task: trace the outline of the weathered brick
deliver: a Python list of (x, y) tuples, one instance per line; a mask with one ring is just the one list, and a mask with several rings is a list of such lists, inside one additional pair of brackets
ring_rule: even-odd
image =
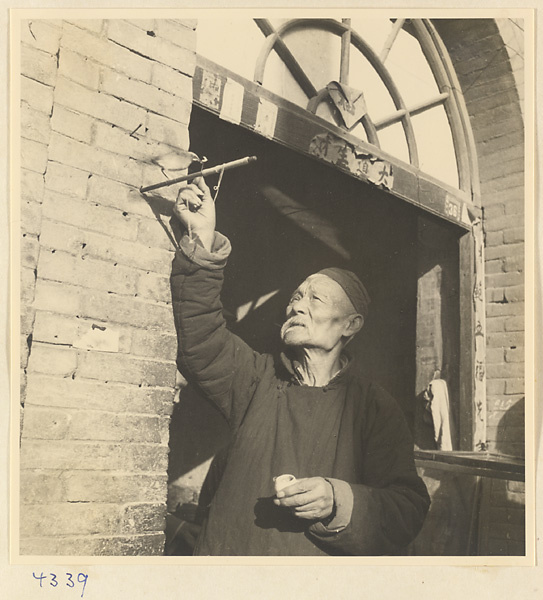
[(51, 114), (53, 103), (53, 88), (23, 76), (21, 78), (21, 98), (33, 108), (49, 115)]
[(499, 246), (503, 245), (504, 235), (503, 231), (500, 230), (496, 231), (491, 231), (485, 234), (485, 247), (492, 247)]
[(174, 364), (170, 363), (155, 361), (117, 354), (91, 352), (87, 352), (81, 355), (77, 375), (85, 378), (127, 383), (145, 386), (151, 386), (174, 387), (176, 369)]
[(165, 19), (158, 19), (156, 22), (156, 32), (159, 37), (166, 39), (176, 45), (189, 49), (195, 50), (196, 46), (196, 32), (192, 27), (188, 27), (183, 23), (177, 20)]
[(35, 311), (33, 307), (27, 305), (27, 304), (21, 303), (20, 326), (20, 333), (24, 335), (28, 335), (32, 333), (34, 320)]
[(506, 394), (519, 394), (524, 393), (525, 388), (524, 383), (524, 378), (514, 378), (506, 380), (505, 391)]
[(496, 377), (520, 377), (524, 375), (524, 367), (523, 363), (516, 362), (514, 363), (507, 363), (500, 365), (487, 365), (487, 377), (491, 378)]
[[(164, 228), (156, 219), (141, 219), (139, 226), (137, 241), (146, 246), (168, 250), (174, 250), (175, 248), (172, 241), (173, 237), (169, 237)], [(167, 228), (171, 233), (171, 229), (169, 226), (169, 219), (164, 219)]]
[(488, 317), (486, 324), (486, 329), (487, 333), (496, 332), (501, 332), (505, 331), (505, 321), (508, 317)]
[(160, 329), (164, 331), (174, 331), (172, 307), (159, 305), (141, 300), (137, 298), (121, 297), (96, 290), (89, 289), (81, 298), (80, 316), (85, 317), (126, 324), (136, 327), (146, 328), (147, 327)]
[(154, 502), (159, 503), (163, 502), (166, 494), (167, 476), (158, 474), (146, 475), (133, 475), (124, 473), (85, 471), (78, 470), (63, 474), (63, 483), (66, 490), (65, 494), (68, 501), (75, 502), (94, 502), (119, 503), (123, 504), (131, 502)]
[(524, 285), (518, 285), (514, 286), (505, 288), (505, 297), (507, 301), (512, 302), (517, 302), (524, 301)]
[(154, 32), (155, 26), (155, 20), (153, 19), (135, 18), (137, 19), (125, 19), (126, 22), (131, 24), (147, 32), (150, 31)]
[(504, 333), (490, 333), (487, 337), (489, 345), (493, 347), (503, 346), (505, 347), (518, 346), (522, 346), (524, 341), (524, 337), (523, 333), (517, 332), (506, 332)]
[(520, 316), (518, 317), (510, 317), (506, 319), (505, 326), (505, 331), (524, 331), (525, 321), (524, 316)]
[(35, 289), (35, 307), (41, 310), (72, 315), (77, 315), (79, 310), (80, 302), (78, 288), (64, 284), (44, 280), (38, 277)]
[(36, 267), (39, 253), (39, 245), (37, 238), (29, 235), (23, 234), (21, 241), (20, 254), (21, 252), (21, 265), (26, 268), (33, 269)]
[(90, 144), (92, 139), (93, 131), (93, 119), (83, 114), (65, 108), (57, 103), (54, 107), (51, 122), (51, 127), (53, 131), (60, 133), (68, 137)]
[(167, 425), (162, 424), (159, 418), (154, 416), (145, 416), (119, 415), (109, 412), (87, 411), (79, 411), (71, 421), (68, 433), (65, 437), (69, 439), (79, 440), (116, 441), (131, 443), (137, 442), (142, 443), (161, 443), (162, 439), (160, 432), (161, 425), (167, 429)]
[(44, 144), (48, 144), (50, 133), (50, 119), (47, 114), (36, 110), (25, 102), (22, 102), (21, 107), (21, 138), (32, 140)]
[(177, 353), (177, 338), (175, 334), (167, 334), (145, 329), (134, 329), (131, 337), (132, 343), (130, 350), (133, 355), (149, 357), (166, 360), (175, 360)]
[(520, 347), (515, 349), (507, 348), (505, 351), (505, 360), (508, 362), (523, 362), (525, 357), (524, 347)]
[(74, 254), (87, 256), (143, 269), (148, 269), (167, 275), (171, 269), (171, 257), (166, 251), (158, 249), (148, 248), (136, 243), (115, 239), (109, 236), (82, 230), (78, 228), (46, 220), (44, 220), (40, 240), (42, 245), (46, 248), (53, 248)]
[(175, 22), (179, 23), (179, 24), (191, 29), (196, 29), (198, 23), (197, 19), (175, 19)]
[(173, 398), (174, 394), (172, 389), (140, 388), (136, 385), (127, 385), (110, 383), (106, 384), (93, 380), (85, 380), (77, 376), (73, 379), (34, 374), (28, 383), (27, 396), (27, 403), (40, 405), (92, 410), (113, 411), (119, 413), (128, 412), (141, 414), (164, 415), (170, 414), (173, 404)]
[(146, 83), (128, 78), (116, 72), (104, 69), (102, 75), (101, 84), (100, 89), (113, 96), (123, 99), (136, 105), (168, 117), (176, 121), (187, 124), (190, 118), (191, 106), (190, 99), (176, 97), (171, 94)]
[(48, 149), (46, 145), (32, 140), (21, 138), (21, 166), (25, 168), (40, 174), (45, 173), (47, 164), (48, 154)]
[(164, 545), (165, 537), (163, 533), (122, 536), (85, 536), (81, 537), (73, 536), (36, 537), (22, 538), (20, 542), (20, 551), (22, 555), (52, 555), (75, 556), (88, 555), (111, 556), (162, 556), (164, 552)]
[(25, 509), (25, 518), (21, 520), (20, 536), (38, 536), (80, 534), (115, 533), (119, 528), (119, 510), (117, 504), (93, 503), (67, 503), (49, 504), (43, 503), (39, 505), (28, 505)]
[[(503, 232), (504, 236), (504, 244), (511, 244), (520, 242), (525, 240), (525, 232), (524, 227), (515, 227), (517, 228), (508, 229)], [(514, 217), (514, 214), (509, 216)]]
[(145, 111), (141, 108), (113, 97), (109, 95), (88, 89), (63, 77), (59, 77), (54, 92), (55, 104), (64, 106), (76, 112), (80, 112), (116, 125), (132, 132), (141, 123), (145, 121)]
[(44, 186), (44, 177), (43, 175), (27, 169), (21, 169), (20, 173), (21, 175), (21, 201), (31, 201), (36, 203), (40, 203), (42, 202)]
[(492, 260), (502, 258), (508, 259), (512, 257), (516, 258), (523, 255), (524, 248), (522, 244), (511, 244), (496, 248), (490, 248), (486, 250), (485, 255), (486, 260)]
[[(106, 66), (113, 66), (116, 70), (136, 79), (149, 82), (151, 77), (151, 71), (152, 65), (151, 61), (139, 56), (116, 44), (99, 38), (83, 30), (66, 23), (64, 28), (62, 42), (62, 47), (67, 48), (84, 56), (90, 57), (94, 60)], [(110, 27), (116, 21), (109, 21), (108, 26)]]
[(487, 364), (501, 364), (504, 360), (505, 354), (505, 350), (502, 348), (486, 348), (486, 360)]
[(149, 204), (142, 195), (139, 190), (131, 186), (114, 181), (94, 174), (90, 181), (88, 193), (88, 200), (106, 206), (114, 207), (131, 214), (137, 214), (145, 216), (149, 218), (155, 218)]
[(101, 33), (104, 27), (104, 19), (79, 19), (77, 20), (68, 20), (67, 22), (73, 25), (78, 28), (87, 30), (98, 34)]
[(121, 529), (122, 533), (137, 533), (163, 531), (165, 526), (166, 506), (164, 503), (147, 503), (145, 504), (132, 504), (124, 507), (121, 522)]
[(497, 316), (504, 315), (515, 316), (524, 315), (524, 305), (523, 301), (518, 303), (491, 304), (487, 304), (486, 308), (486, 312), (488, 316)]
[(21, 20), (21, 41), (23, 44), (30, 45), (45, 51), (52, 55), (56, 54), (59, 47), (59, 41), (62, 33), (61, 29), (49, 20), (38, 19), (26, 20)]
[(490, 219), (485, 220), (485, 227), (486, 231), (491, 232), (489, 231), (507, 230), (516, 227), (522, 227), (524, 223), (524, 218), (520, 215), (504, 215), (501, 217)]
[(486, 288), (486, 299), (487, 303), (501, 303), (505, 302), (505, 292), (503, 288)]
[(489, 274), (494, 273), (499, 273), (503, 272), (503, 268), (504, 264), (502, 259), (496, 259), (489, 261), (485, 261), (485, 273)]
[(171, 303), (171, 291), (169, 278), (153, 273), (143, 273), (139, 275), (137, 283), (137, 293), (138, 295), (158, 302)]
[(489, 180), (485, 179), (481, 180), (481, 186), (482, 196), (494, 196), (497, 191), (509, 188), (515, 188), (524, 183), (524, 173), (521, 171), (513, 173), (508, 173)]
[(21, 201), (21, 227), (22, 231), (29, 234), (37, 235), (41, 232), (42, 209), (42, 205), (31, 200)]
[[(524, 271), (524, 264), (525, 260), (524, 253), (518, 251), (518, 245), (515, 246), (516, 251), (514, 255), (510, 255), (505, 257), (504, 262), (504, 270), (507, 272), (520, 271)], [(506, 246), (507, 249), (510, 246)]]
[(153, 113), (148, 113), (147, 118), (147, 135), (151, 138), (157, 141), (162, 142), (176, 148), (184, 149), (185, 150), (189, 148), (189, 136), (188, 127), (178, 122)]
[(149, 36), (142, 30), (124, 21), (119, 20), (109, 21), (108, 33), (108, 37), (120, 45), (132, 49), (145, 56), (164, 64), (171, 66), (188, 75), (193, 75), (195, 67), (195, 54), (194, 50), (188, 50), (168, 42), (158, 37)]
[(487, 393), (490, 395), (502, 395), (505, 393), (506, 385), (506, 379), (487, 379), (486, 386)]
[(92, 465), (94, 471), (105, 470), (117, 470), (131, 472), (164, 472), (167, 467), (167, 446), (143, 444), (132, 444), (74, 441), (59, 441), (55, 443), (37, 440), (27, 440), (21, 447), (21, 469), (29, 468), (42, 469), (53, 468), (61, 470), (76, 470), (86, 465)]
[(524, 145), (520, 143), (503, 148), (494, 149), (491, 144), (486, 147), (487, 152), (482, 155), (478, 155), (480, 165), (485, 169), (485, 174), (487, 168), (502, 165), (506, 162), (513, 161), (524, 160)]
[(63, 48), (59, 56), (59, 74), (80, 84), (93, 89), (97, 89), (99, 81), (99, 66), (88, 58), (72, 52), (66, 48)]
[(53, 132), (51, 136), (51, 142), (49, 148), (49, 156), (51, 160), (75, 167), (83, 170), (87, 170), (124, 183), (137, 184), (141, 178), (141, 170), (136, 161), (118, 154), (107, 152)]
[(38, 271), (41, 278), (69, 283), (75, 285), (124, 294), (134, 294), (136, 285), (136, 272), (132, 269), (107, 262), (88, 258), (76, 257), (63, 252), (57, 252), (53, 251), (41, 251), (38, 266)]
[(70, 416), (66, 411), (55, 409), (36, 407), (31, 408), (27, 407), (25, 415), (23, 433), (23, 438), (56, 440), (65, 438), (68, 430), (70, 420)]
[(51, 161), (48, 165), (47, 172), (45, 176), (45, 187), (50, 190), (71, 196), (85, 198), (89, 174), (84, 171), (58, 163)]
[(43, 207), (43, 217), (62, 222), (83, 229), (87, 229), (118, 238), (134, 240), (138, 234), (138, 225), (136, 220), (132, 217), (119, 211), (66, 196), (51, 191), (47, 191), (44, 198)]
[(135, 134), (104, 123), (96, 123), (95, 145), (108, 151), (128, 156), (140, 161), (146, 162), (172, 152), (172, 149), (152, 140), (143, 137), (144, 130), (139, 131)]
[(36, 313), (33, 340), (37, 342), (43, 342), (53, 344), (72, 345), (77, 333), (78, 325), (77, 319), (63, 316), (53, 313), (37, 310)]
[(504, 273), (486, 274), (485, 281), (487, 286), (492, 288), (497, 287), (502, 287), (504, 288), (521, 285), (524, 281), (524, 277), (522, 273), (514, 272)]
[(32, 347), (32, 351), (29, 358), (29, 364), (28, 369), (29, 373), (34, 372), (44, 373), (66, 377), (70, 376), (76, 369), (77, 365), (77, 353), (72, 349), (53, 346), (48, 344), (34, 343)]
[(488, 206), (496, 204), (504, 204), (506, 212), (508, 204), (513, 203), (517, 204), (524, 203), (525, 185), (524, 179), (518, 176), (510, 178), (518, 180), (515, 182), (511, 182), (507, 185), (496, 189), (491, 192), (483, 192), (481, 197), (483, 206)]
[(177, 97), (192, 101), (193, 94), (192, 85), (192, 77), (180, 73), (174, 69), (156, 62), (153, 66), (151, 82), (153, 86), (170, 93)]
[(21, 73), (26, 76), (47, 85), (53, 86), (55, 82), (57, 73), (57, 61), (55, 56), (43, 51), (23, 44), (21, 47), (20, 61), (21, 59)]
[(20, 473), (20, 500), (22, 504), (34, 504), (41, 505), (46, 498), (49, 503), (62, 502), (65, 498), (64, 484), (62, 478), (62, 472), (53, 470), (29, 470), (23, 469)]
[(501, 202), (485, 206), (483, 210), (485, 222), (492, 219), (503, 216), (505, 213), (505, 205), (503, 201)]
[(33, 302), (35, 294), (35, 289), (36, 281), (34, 269), (31, 269), (23, 267), (20, 271), (20, 293), (21, 303), (29, 305)]

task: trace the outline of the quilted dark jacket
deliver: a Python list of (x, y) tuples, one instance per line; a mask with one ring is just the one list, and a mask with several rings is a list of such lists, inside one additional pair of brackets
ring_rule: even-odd
[[(419, 532), (429, 506), (429, 498), (424, 484), (416, 473), (413, 457), (413, 441), (399, 406), (383, 389), (362, 379), (350, 364), (326, 386), (318, 388), (297, 385), (288, 363), (255, 351), (226, 328), (220, 300), (224, 267), (231, 247), (227, 239), (216, 233), (213, 252), (209, 253), (198, 243), (184, 238), (174, 260), (171, 281), (175, 321), (179, 339), (178, 368), (223, 413), (233, 431), (233, 441), (226, 460), (226, 464), (195, 550), (195, 554), (216, 555), (400, 555)], [(348, 511), (348, 521), (339, 523), (334, 519), (328, 524), (298, 519), (273, 503), (273, 477), (288, 472), (300, 477), (322, 476), (328, 478), (333, 486), (338, 513)]]

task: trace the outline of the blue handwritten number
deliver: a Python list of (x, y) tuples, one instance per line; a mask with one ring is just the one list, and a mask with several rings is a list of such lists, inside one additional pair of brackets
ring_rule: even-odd
[(83, 573), (79, 573), (77, 578), (79, 583), (83, 583), (82, 593), (81, 594), (81, 598), (83, 598), (84, 593), (88, 577), (89, 576)]
[(42, 580), (46, 578), (47, 577), (43, 575), (43, 571), (40, 575), (41, 576), (36, 576), (36, 575), (33, 571), (33, 576), (34, 578), (39, 580), (40, 582), (40, 589), (42, 586)]
[(58, 582), (56, 576), (56, 574), (50, 573), (50, 574), (52, 578), (52, 582), (50, 582), (50, 585), (54, 587), (56, 587), (58, 586)]
[(66, 574), (68, 577), (68, 583), (66, 583), (66, 586), (73, 588), (75, 585), (74, 581), (73, 583), (72, 574), (70, 573), (66, 573)]

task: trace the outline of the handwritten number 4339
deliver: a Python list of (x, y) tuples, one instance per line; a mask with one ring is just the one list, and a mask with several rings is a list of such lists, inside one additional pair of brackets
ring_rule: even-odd
[[(65, 579), (61, 582), (59, 577), (54, 573), (49, 573), (49, 577), (42, 572), (38, 575), (35, 573), (33, 573), (33, 577), (40, 582), (40, 588), (43, 587), (44, 581), (50, 578), (49, 585), (53, 587), (57, 587), (60, 583), (64, 583), (68, 588), (74, 588), (76, 583), (74, 580), (75, 575), (71, 573), (65, 573)], [(82, 584), (81, 594), (81, 598), (83, 598), (84, 593), (88, 577), (88, 575), (83, 573), (78, 573), (76, 579), (78, 584)]]

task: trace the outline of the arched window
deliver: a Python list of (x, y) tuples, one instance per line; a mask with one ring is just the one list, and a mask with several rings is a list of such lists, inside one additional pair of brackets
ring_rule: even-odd
[[(426, 19), (409, 19), (357, 18), (353, 19), (249, 19), (227, 22), (200, 20), (198, 32), (198, 52), (203, 55), (339, 127), (361, 140), (455, 188), (471, 193), (476, 183), (476, 168), (472, 150), (468, 118), (450, 60), (431, 22)], [(216, 44), (217, 37), (226, 35), (225, 44)]]

